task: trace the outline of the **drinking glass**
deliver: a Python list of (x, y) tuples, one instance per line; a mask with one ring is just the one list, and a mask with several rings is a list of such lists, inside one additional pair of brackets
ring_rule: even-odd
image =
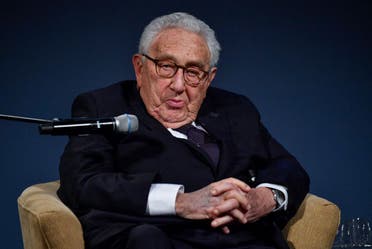
[(349, 247), (352, 245), (351, 242), (351, 236), (350, 225), (349, 227), (350, 222), (349, 221), (347, 222), (343, 222), (339, 225), (334, 243), (333, 247), (336, 248), (344, 248)]
[(371, 238), (371, 226), (368, 220), (360, 218), (354, 218), (349, 221), (349, 226), (351, 241), (351, 246), (367, 247)]

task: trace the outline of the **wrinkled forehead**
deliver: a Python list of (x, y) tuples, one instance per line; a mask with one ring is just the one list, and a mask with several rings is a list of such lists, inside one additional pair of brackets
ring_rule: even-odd
[(167, 28), (159, 33), (153, 40), (149, 48), (149, 53), (159, 59), (171, 59), (178, 63), (184, 64), (190, 62), (190, 61), (199, 63), (203, 65), (209, 64), (210, 58), (210, 52), (207, 44), (204, 38), (200, 35), (194, 32), (179, 28)]

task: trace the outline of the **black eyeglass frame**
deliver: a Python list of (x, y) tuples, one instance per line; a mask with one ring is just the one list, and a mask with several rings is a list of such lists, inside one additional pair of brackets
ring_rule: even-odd
[(205, 82), (208, 77), (209, 77), (210, 71), (205, 71), (199, 68), (197, 69), (204, 73), (205, 75), (200, 78), (198, 76), (199, 82), (195, 83), (189, 82), (186, 77), (185, 74), (187, 71), (188, 67), (182, 66), (179, 65), (174, 62), (171, 63), (177, 68), (171, 76), (164, 76), (160, 74), (159, 73), (159, 67), (158, 63), (163, 60), (161, 60), (153, 58), (144, 53), (141, 54), (141, 55), (153, 62), (155, 64), (155, 68), (157, 73), (160, 77), (166, 78), (170, 78), (174, 77), (180, 68), (184, 69), (183, 70), (183, 75), (185, 82), (192, 86), (197, 86)]

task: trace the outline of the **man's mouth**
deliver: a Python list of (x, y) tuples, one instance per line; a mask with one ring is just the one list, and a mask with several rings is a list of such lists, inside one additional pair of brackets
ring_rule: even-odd
[(183, 100), (177, 99), (171, 98), (173, 99), (168, 99), (166, 102), (169, 107), (177, 109), (184, 107), (185, 103)]

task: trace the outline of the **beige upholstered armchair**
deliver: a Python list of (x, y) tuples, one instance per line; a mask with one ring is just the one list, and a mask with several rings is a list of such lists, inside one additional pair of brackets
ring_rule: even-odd
[[(83, 235), (81, 225), (76, 217), (60, 200), (56, 195), (56, 191), (59, 186), (59, 181), (54, 181), (31, 186), (24, 190), (18, 199), (18, 206), (24, 246), (25, 249), (84, 249)], [(336, 205), (324, 199), (311, 194), (308, 194), (294, 218), (288, 223), (283, 232), (289, 244), (292, 249), (330, 249), (336, 234), (340, 219), (340, 210)]]

